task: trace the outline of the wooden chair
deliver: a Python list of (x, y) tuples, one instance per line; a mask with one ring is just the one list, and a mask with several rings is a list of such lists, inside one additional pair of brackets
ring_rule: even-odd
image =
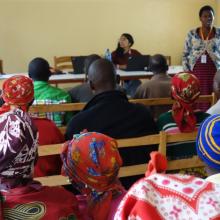
[(0, 73), (3, 73), (3, 62), (4, 61), (0, 60)]
[(61, 57), (54, 56), (54, 67), (56, 70), (65, 71), (73, 71), (73, 67), (72, 63), (71, 56), (59, 56)]
[(167, 63), (168, 66), (171, 66), (171, 56), (165, 56)]
[[(144, 136), (136, 138), (118, 139), (118, 146), (119, 148), (139, 146), (140, 147), (147, 147), (154, 144), (158, 144), (158, 151), (165, 155), (166, 155), (166, 147), (168, 143), (171, 143), (183, 141), (190, 141), (196, 139), (197, 132), (188, 133), (172, 134), (168, 134), (163, 131), (159, 134)], [(169, 161), (168, 162), (168, 170), (173, 170), (186, 168), (199, 167), (203, 167), (204, 163), (197, 157), (199, 156), (195, 156), (191, 158)], [(146, 170), (147, 166), (146, 164), (137, 164), (139, 165), (125, 166), (121, 167), (119, 174), (119, 177), (127, 177), (131, 176), (144, 174)], [(54, 186), (59, 185), (65, 185), (69, 184), (68, 178), (61, 175), (56, 175), (54, 176), (40, 177), (34, 179), (40, 181), (44, 185)], [(54, 145), (50, 145), (44, 146), (38, 150), (39, 156), (51, 155), (60, 153), (61, 144)]]

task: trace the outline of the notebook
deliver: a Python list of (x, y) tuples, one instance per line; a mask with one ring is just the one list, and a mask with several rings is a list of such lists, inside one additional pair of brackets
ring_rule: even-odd
[(87, 56), (74, 56), (70, 59), (72, 60), (73, 70), (73, 74), (80, 74), (84, 73), (84, 62)]
[(150, 55), (137, 55), (129, 57), (127, 65), (126, 71), (143, 71), (148, 69), (149, 63)]

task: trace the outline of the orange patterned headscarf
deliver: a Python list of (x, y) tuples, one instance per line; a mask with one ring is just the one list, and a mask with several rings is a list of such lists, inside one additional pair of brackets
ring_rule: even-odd
[(4, 81), (2, 88), (2, 97), (5, 102), (5, 104), (1, 107), (0, 111), (0, 115), (1, 114), (10, 110), (10, 105), (16, 105), (20, 107), (23, 111), (27, 111), (27, 105), (33, 100), (34, 96), (34, 88), (32, 80), (28, 77), (20, 75), (16, 75), (11, 77)]
[(196, 117), (195, 117), (192, 105), (199, 96), (200, 94), (200, 86), (199, 81), (195, 75), (188, 73), (180, 73), (175, 75), (172, 79), (171, 86), (171, 90), (172, 96), (175, 100), (174, 105), (173, 103), (172, 111), (173, 117), (179, 128), (181, 132), (191, 132), (195, 129), (196, 125)]
[(88, 196), (89, 212), (90, 216), (94, 219), (98, 220), (107, 219), (109, 208), (114, 194), (122, 192), (122, 187), (118, 179), (118, 174), (122, 161), (117, 148), (117, 141), (103, 134), (95, 132), (90, 132), (74, 136), (73, 140), (65, 144), (62, 151), (61, 156), (63, 163), (63, 170), (70, 179), (82, 194), (86, 194)]

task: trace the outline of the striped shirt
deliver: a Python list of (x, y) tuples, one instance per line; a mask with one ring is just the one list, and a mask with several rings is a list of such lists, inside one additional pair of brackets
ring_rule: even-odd
[[(170, 160), (186, 158), (191, 157), (197, 154), (196, 152), (195, 141), (188, 141), (186, 142), (181, 142), (169, 144), (167, 147), (167, 158)], [(160, 116), (157, 122), (157, 124), (159, 131), (165, 131), (168, 133), (172, 134), (176, 133), (180, 133), (180, 131), (172, 116), (172, 112), (170, 111), (160, 115)], [(202, 112), (198, 111), (199, 112), (195, 112), (196, 120), (197, 121), (196, 126), (196, 130), (197, 130), (204, 119), (210, 115), (207, 113)]]

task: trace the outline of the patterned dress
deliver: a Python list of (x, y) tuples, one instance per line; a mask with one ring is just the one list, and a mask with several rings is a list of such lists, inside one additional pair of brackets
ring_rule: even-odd
[[(188, 33), (185, 43), (183, 55), (183, 67), (184, 71), (192, 71), (196, 75), (200, 82), (201, 95), (207, 95), (212, 93), (213, 89), (212, 87), (213, 83), (213, 78), (216, 72), (216, 70), (220, 68), (220, 28), (213, 28), (209, 38), (205, 40), (203, 40), (199, 33), (199, 28), (192, 30)], [(205, 103), (201, 103), (203, 104), (199, 104), (199, 108), (205, 111), (208, 109), (209, 105)], [(202, 61), (202, 56), (205, 55), (207, 60)]]

